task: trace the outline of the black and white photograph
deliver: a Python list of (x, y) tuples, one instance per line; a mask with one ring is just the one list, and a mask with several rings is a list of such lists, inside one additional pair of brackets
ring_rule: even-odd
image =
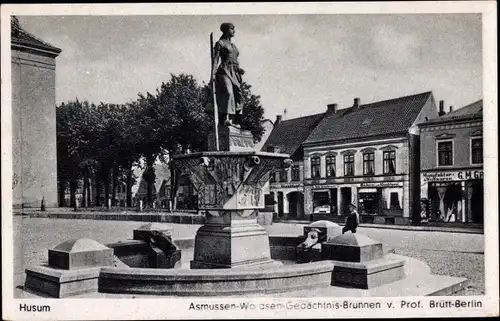
[(438, 2), (173, 4), (2, 5), (2, 240), (3, 318), (13, 320), (272, 318), (468, 317), (499, 315), (498, 266), (498, 197), (496, 3), (489, 1)]

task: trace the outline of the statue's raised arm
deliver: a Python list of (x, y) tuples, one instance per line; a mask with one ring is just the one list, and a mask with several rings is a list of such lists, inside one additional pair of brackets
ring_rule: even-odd
[(214, 56), (212, 68), (212, 78), (215, 82), (216, 101), (218, 108), (219, 122), (226, 125), (239, 124), (242, 111), (242, 94), (241, 89), (242, 77), (244, 70), (239, 67), (238, 58), (239, 54), (238, 50), (231, 40), (235, 33), (235, 26), (231, 23), (223, 23), (220, 28), (222, 35), (213, 48)]

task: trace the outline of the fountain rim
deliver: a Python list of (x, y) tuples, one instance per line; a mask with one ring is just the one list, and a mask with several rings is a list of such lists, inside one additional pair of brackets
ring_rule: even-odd
[(211, 157), (224, 156), (259, 156), (266, 157), (281, 158), (286, 159), (291, 156), (287, 154), (255, 151), (204, 151), (202, 152), (197, 152), (189, 154), (183, 154), (173, 155), (172, 158), (174, 160), (201, 157), (207, 157), (213, 156)]
[(143, 268), (133, 267), (127, 268), (106, 266), (101, 268), (101, 274), (107, 277), (128, 278), (134, 275), (138, 277), (165, 278), (175, 277), (178, 281), (185, 280), (202, 280), (206, 281), (223, 280), (231, 281), (249, 279), (262, 279), (285, 278), (317, 274), (334, 271), (335, 261), (329, 260), (322, 260), (320, 261), (299, 264), (285, 265), (278, 267), (271, 267), (261, 268), (258, 265), (246, 268), (245, 267), (212, 269), (201, 269), (179, 268), (168, 269), (160, 268)]

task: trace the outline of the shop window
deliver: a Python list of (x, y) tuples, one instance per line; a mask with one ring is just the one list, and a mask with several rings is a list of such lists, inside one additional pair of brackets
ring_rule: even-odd
[(395, 174), (396, 172), (396, 160), (395, 151), (385, 151), (383, 154), (383, 162), (384, 174)]
[(390, 195), (390, 209), (401, 209), (401, 204), (400, 206), (398, 194), (397, 192), (391, 192)]
[(294, 181), (299, 181), (300, 179), (300, 167), (298, 165), (294, 165), (292, 168), (291, 173), (291, 180)]
[(312, 157), (311, 160), (311, 178), (318, 178), (321, 176), (320, 171), (320, 158), (318, 157)]
[(442, 166), (453, 165), (453, 142), (451, 141), (445, 141), (441, 142), (437, 142), (438, 146), (437, 148), (438, 152), (438, 165)]
[(335, 156), (326, 156), (326, 176), (329, 177), (335, 177), (336, 175), (336, 163)]
[(352, 154), (348, 155), (344, 155), (344, 176), (354, 176), (354, 155)]
[(374, 175), (375, 171), (374, 153), (364, 153), (363, 156), (363, 174), (366, 175)]
[(285, 169), (284, 169), (279, 172), (279, 176), (280, 182), (287, 182), (288, 180), (288, 171)]
[(479, 138), (472, 138), (471, 141), (471, 163), (474, 164), (482, 164), (483, 162), (483, 138), (481, 137)]

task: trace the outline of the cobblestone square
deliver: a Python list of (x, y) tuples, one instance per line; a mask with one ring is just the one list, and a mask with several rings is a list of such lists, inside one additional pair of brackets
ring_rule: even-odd
[[(394, 249), (395, 253), (416, 258), (424, 261), (429, 265), (433, 274), (466, 277), (471, 281), (468, 288), (462, 291), (457, 295), (481, 295), (485, 292), (484, 269), (484, 235), (478, 234), (380, 229), (361, 227), (358, 232), (369, 237), (380, 241), (387, 246)], [(14, 216), (14, 239), (21, 242), (15, 242), (14, 256), (15, 286), (21, 285), (24, 277), (24, 269), (28, 266), (47, 262), (47, 250), (66, 240), (81, 238), (90, 238), (105, 244), (132, 238), (132, 230), (141, 226), (144, 222), (92, 220), (49, 219)], [(267, 228), (270, 235), (297, 235), (302, 234), (303, 224), (274, 223)], [(173, 239), (193, 237), (200, 225), (170, 224), (173, 228)]]

